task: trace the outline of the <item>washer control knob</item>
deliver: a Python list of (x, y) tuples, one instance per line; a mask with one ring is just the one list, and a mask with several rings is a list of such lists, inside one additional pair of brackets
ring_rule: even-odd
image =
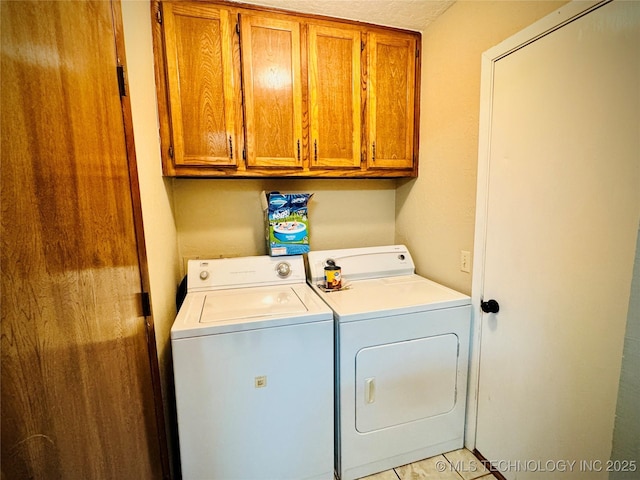
[(205, 270), (204, 270), (200, 272), (200, 276), (199, 274), (201, 280), (207, 280), (209, 277), (209, 272)]
[(279, 277), (284, 278), (288, 277), (291, 273), (291, 267), (289, 263), (285, 262), (279, 262), (276, 267), (276, 271)]

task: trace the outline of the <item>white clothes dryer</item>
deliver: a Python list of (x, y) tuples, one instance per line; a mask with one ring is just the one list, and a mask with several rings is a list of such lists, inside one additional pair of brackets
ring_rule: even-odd
[[(313, 251), (308, 254), (308, 281), (320, 296), (333, 310), (336, 327), (336, 471), (342, 480), (351, 480), (463, 447), (471, 308), (471, 301), (469, 297), (415, 274), (415, 267), (408, 249), (401, 245), (381, 247)], [(324, 269), (327, 264), (342, 267), (342, 290), (324, 291)]]
[(303, 257), (257, 257), (188, 261), (187, 293), (171, 331), (182, 478), (186, 480), (277, 479), (333, 479), (334, 465), (333, 400), (334, 396), (333, 337), (333, 313), (306, 284)]

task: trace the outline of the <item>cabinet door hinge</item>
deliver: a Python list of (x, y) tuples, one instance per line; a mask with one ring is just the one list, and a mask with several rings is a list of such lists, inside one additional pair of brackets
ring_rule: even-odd
[(415, 57), (418, 58), (420, 53), (419, 47), (416, 47), (415, 53)]
[(162, 24), (162, 13), (159, 6), (158, 7), (156, 11), (156, 19), (157, 23)]
[(365, 42), (363, 41), (361, 41), (361, 51), (364, 51), (365, 47)]
[(246, 160), (246, 152), (244, 148), (242, 151), (242, 156), (243, 160)]
[(149, 293), (142, 291), (141, 296), (142, 310), (143, 316), (147, 317), (151, 316), (151, 312), (150, 297)]
[(240, 28), (239, 23), (236, 23), (236, 27), (235, 29), (237, 34), (240, 35)]
[(174, 156), (174, 150), (172, 145), (170, 145), (168, 150), (168, 154), (170, 158), (173, 158)]
[(117, 68), (117, 74), (119, 93), (121, 97), (127, 96), (126, 91), (126, 86), (125, 79), (124, 68), (122, 65), (118, 65)]

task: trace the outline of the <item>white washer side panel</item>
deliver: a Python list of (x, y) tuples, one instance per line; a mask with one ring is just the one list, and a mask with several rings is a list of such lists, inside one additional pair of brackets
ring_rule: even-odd
[[(338, 339), (339, 345), (339, 403), (339, 438), (338, 467), (341, 480), (350, 480), (462, 447), (463, 442), (467, 379), (471, 305), (343, 323), (339, 325)], [(460, 344), (455, 387), (457, 391), (455, 405), (447, 413), (364, 433), (359, 432), (356, 428), (356, 359), (358, 352), (364, 348), (453, 333), (458, 339)], [(426, 364), (425, 369), (438, 367)]]
[(223, 479), (333, 479), (333, 321), (322, 322), (172, 340), (182, 472), (184, 480)]
[(455, 406), (458, 351), (458, 337), (454, 333), (364, 348), (356, 354), (356, 430), (362, 434), (447, 413)]

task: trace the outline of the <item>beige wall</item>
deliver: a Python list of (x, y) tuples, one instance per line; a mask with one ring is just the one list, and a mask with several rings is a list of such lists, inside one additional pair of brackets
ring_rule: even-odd
[(566, 1), (495, 1), (459, 0), (423, 32), (421, 100), (420, 161), (419, 177), (415, 180), (400, 182), (396, 197), (396, 243), (406, 243), (412, 253), (419, 273), (468, 294), (471, 290), (471, 273), (464, 273), (459, 270), (460, 250), (473, 251), (474, 232), (481, 55), (486, 50), (563, 5)]
[[(150, 292), (167, 427), (172, 428), (171, 406), (172, 386), (170, 343), (170, 330), (176, 315), (175, 300), (176, 288), (180, 265), (177, 246), (177, 234), (172, 209), (172, 180), (163, 178), (161, 170), (153, 59), (149, 2), (143, 1), (123, 1), (122, 6), (123, 24), (127, 62), (127, 75), (132, 114), (143, 217), (145, 240), (150, 281)], [(169, 442), (173, 444), (178, 440), (170, 433)]]
[(261, 180), (215, 179), (176, 179), (174, 188), (176, 224), (179, 235), (179, 253), (185, 257), (199, 256), (206, 257), (259, 255), (267, 254), (264, 237), (264, 223), (260, 200), (260, 191), (277, 191), (289, 193), (314, 193), (309, 203), (310, 235), (310, 246), (316, 250), (334, 248), (393, 244), (395, 227), (395, 180), (312, 180), (300, 179), (290, 180), (267, 179)]
[[(150, 10), (148, 2), (126, 1), (122, 3), (129, 92), (132, 109), (135, 142), (145, 235), (145, 240), (154, 308), (155, 325), (159, 337), (167, 337), (175, 316), (175, 290), (179, 264), (178, 260), (177, 235), (172, 209), (173, 198), (172, 180), (162, 177), (160, 154), (151, 33), (151, 25), (149, 20)], [(165, 346), (159, 342), (160, 348)]]

